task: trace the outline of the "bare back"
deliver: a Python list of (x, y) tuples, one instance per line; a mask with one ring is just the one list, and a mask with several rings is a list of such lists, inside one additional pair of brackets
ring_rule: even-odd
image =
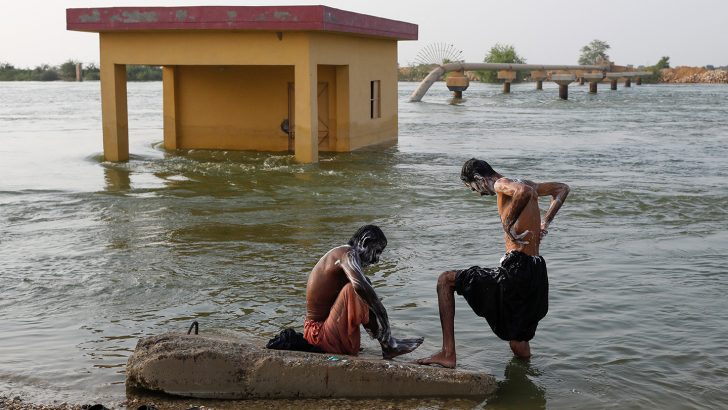
[(332, 249), (327, 253), (317, 262), (309, 276), (306, 290), (307, 318), (316, 321), (324, 321), (329, 315), (330, 310), (334, 303), (340, 291), (349, 281), (345, 272), (341, 265), (341, 261), (350, 250), (351, 246), (343, 245)]

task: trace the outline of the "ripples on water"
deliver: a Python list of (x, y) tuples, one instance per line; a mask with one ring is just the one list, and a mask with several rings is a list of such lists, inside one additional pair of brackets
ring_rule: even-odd
[[(284, 326), (302, 327), (306, 276), (318, 257), (334, 245), (344, 243), (361, 223), (381, 224), (391, 244), (371, 276), (390, 313), (396, 334), (428, 336), (416, 357), (435, 352), (441, 341), (434, 284), (438, 273), (447, 269), (496, 264), (502, 252), (502, 237), (493, 199), (477, 197), (459, 185), (460, 164), (472, 156), (483, 157), (506, 176), (568, 182), (573, 190), (542, 247), (550, 272), (550, 311), (533, 340), (534, 357), (528, 365), (512, 360), (509, 350), (461, 300), (457, 300), (456, 335), (460, 367), (491, 372), (502, 382), (497, 396), (486, 404), (488, 408), (550, 407), (555, 408), (717, 408), (725, 405), (728, 378), (726, 276), (728, 169), (728, 89), (724, 86), (645, 86), (587, 94), (586, 87), (570, 86), (570, 101), (558, 101), (555, 85), (536, 93), (532, 84), (514, 85), (512, 95), (501, 95), (499, 86), (473, 84), (461, 105), (451, 105), (442, 84), (435, 85), (422, 104), (405, 102), (415, 85), (400, 83), (400, 136), (398, 145), (343, 154), (322, 154), (319, 165), (300, 165), (284, 154), (192, 151), (166, 152), (161, 148), (161, 83), (129, 84), (131, 161), (119, 164), (102, 162), (98, 83), (0, 83), (0, 270), (2, 333), (0, 340), (0, 392), (21, 393), (37, 400), (122, 400), (125, 362), (139, 337), (184, 328), (197, 319), (204, 330), (228, 329), (267, 338)], [(410, 401), (400, 406), (470, 406), (475, 403)], [(365, 341), (365, 354), (377, 355), (377, 344)]]

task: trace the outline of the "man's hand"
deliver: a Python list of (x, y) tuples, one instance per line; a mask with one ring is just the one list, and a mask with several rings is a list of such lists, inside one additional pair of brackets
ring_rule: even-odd
[(548, 222), (544, 221), (541, 224), (540, 235), (540, 239), (542, 239), (548, 234), (548, 230), (547, 230), (549, 225)]
[(516, 233), (513, 227), (512, 226), (508, 232), (508, 233), (512, 240), (516, 243), (520, 245), (525, 245), (529, 244), (529, 241), (522, 240), (526, 235), (530, 233), (529, 229), (519, 234)]

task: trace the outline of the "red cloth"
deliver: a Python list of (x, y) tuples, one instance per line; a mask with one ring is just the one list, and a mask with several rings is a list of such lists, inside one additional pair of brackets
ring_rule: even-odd
[(313, 321), (307, 318), (304, 323), (304, 338), (311, 344), (320, 348), (325, 352), (351, 355), (354, 356), (358, 355), (360, 347), (360, 325), (369, 323), (369, 307), (354, 291), (353, 286), (349, 283), (342, 288), (330, 310), (328, 318), (322, 322)]

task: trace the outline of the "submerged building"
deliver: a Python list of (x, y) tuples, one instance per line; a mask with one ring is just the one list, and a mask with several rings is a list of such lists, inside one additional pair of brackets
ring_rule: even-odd
[(163, 66), (163, 113), (164, 145), (166, 149), (203, 149), (293, 151), (299, 162), (317, 162), (319, 151), (344, 152), (371, 145), (397, 141), (397, 41), (418, 39), (418, 25), (320, 6), (201, 6), (197, 7), (123, 7), (67, 9), (67, 30), (99, 33), (104, 157), (110, 161), (126, 161), (129, 157), (126, 76), (126, 65)]

